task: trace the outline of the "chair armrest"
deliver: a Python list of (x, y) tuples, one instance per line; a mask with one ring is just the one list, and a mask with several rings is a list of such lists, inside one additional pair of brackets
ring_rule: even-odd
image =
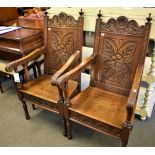
[(96, 55), (91, 55), (93, 56), (88, 57), (83, 61), (76, 67), (68, 72), (61, 76), (56, 80), (57, 84), (59, 87), (59, 88), (63, 89), (64, 84), (75, 77), (79, 74), (81, 73), (81, 71), (85, 69), (89, 64), (93, 63), (96, 57)]
[(43, 47), (35, 49), (34, 51), (27, 55), (17, 60), (11, 62), (7, 64), (5, 68), (6, 70), (6, 71), (10, 72), (15, 68), (20, 65), (26, 64), (31, 61), (37, 58), (37, 57), (45, 52), (45, 48), (43, 45)]
[(58, 83), (56, 82), (59, 77), (74, 63), (75, 63), (76, 60), (79, 59), (80, 55), (80, 51), (76, 51), (75, 53), (71, 55), (71, 56), (63, 67), (56, 72), (52, 77), (51, 83), (52, 85), (56, 85)]
[(131, 124), (133, 123), (134, 113), (136, 106), (137, 99), (139, 91), (139, 90), (141, 79), (143, 72), (143, 65), (139, 64), (138, 65), (138, 66), (136, 70), (135, 77), (134, 75), (134, 80), (132, 86), (128, 99), (127, 108), (127, 121), (131, 123)]

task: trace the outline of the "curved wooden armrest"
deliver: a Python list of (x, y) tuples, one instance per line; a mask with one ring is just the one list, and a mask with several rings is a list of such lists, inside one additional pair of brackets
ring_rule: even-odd
[(71, 56), (63, 67), (56, 72), (52, 77), (51, 83), (52, 85), (56, 85), (57, 83), (56, 82), (59, 77), (74, 63), (75, 63), (75, 62), (80, 56), (80, 51), (76, 51), (75, 53), (71, 55)]
[(6, 70), (6, 71), (10, 72), (15, 68), (20, 65), (26, 64), (31, 61), (37, 58), (37, 57), (45, 52), (45, 48), (43, 45), (43, 47), (35, 49), (34, 51), (27, 55), (17, 60), (11, 62), (7, 64), (5, 68)]
[(60, 88), (63, 88), (64, 84), (69, 80), (75, 77), (76, 76), (78, 75), (76, 74), (80, 74), (82, 70), (83, 70), (90, 64), (95, 60), (96, 55), (91, 55), (93, 56), (88, 57), (83, 61), (76, 67), (63, 75), (58, 78), (56, 82), (57, 82), (57, 86), (58, 84)]
[(133, 122), (134, 113), (136, 106), (137, 99), (140, 85), (141, 78), (143, 73), (143, 65), (139, 64), (136, 70), (135, 76), (134, 79), (130, 93), (128, 98), (127, 111), (127, 121), (132, 122)]

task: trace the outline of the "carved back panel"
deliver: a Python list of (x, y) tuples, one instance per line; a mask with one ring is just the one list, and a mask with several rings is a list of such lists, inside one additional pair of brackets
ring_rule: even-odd
[(129, 94), (132, 84), (136, 69), (138, 63), (144, 63), (149, 37), (150, 27), (151, 23), (146, 23), (145, 26), (138, 26), (137, 22), (133, 20), (128, 20), (125, 16), (121, 16), (116, 19), (111, 18), (105, 23), (99, 18), (96, 22), (96, 28), (94, 48), (94, 54), (96, 51), (97, 57), (96, 62), (93, 68), (91, 84), (104, 89), (114, 92), (122, 94)]
[(82, 51), (82, 41), (83, 25), (84, 19), (81, 15), (78, 19), (79, 20), (75, 20), (74, 17), (63, 12), (62, 11), (59, 15), (55, 15), (50, 19), (47, 18), (47, 26), (45, 39), (45, 43), (47, 46), (47, 51), (45, 55), (45, 73), (49, 74), (53, 74), (61, 68), (66, 62), (73, 53), (77, 51), (77, 50)]

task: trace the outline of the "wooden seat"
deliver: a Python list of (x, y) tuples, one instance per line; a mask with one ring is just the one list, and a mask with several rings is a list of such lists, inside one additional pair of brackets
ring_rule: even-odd
[[(23, 87), (21, 91), (22, 93), (27, 95), (26, 100), (29, 100), (29, 98), (33, 98), (35, 102), (36, 97), (37, 98), (41, 98), (39, 99), (42, 100), (48, 101), (54, 103), (58, 104), (57, 103), (59, 98), (59, 95), (58, 90), (56, 86), (52, 86), (50, 81), (52, 77), (49, 75), (41, 75), (41, 76), (34, 80), (28, 82), (24, 84), (23, 83)], [(75, 81), (69, 81), (69, 90), (70, 90), (69, 94), (70, 98), (72, 94), (73, 96), (74, 91), (77, 89), (78, 83)], [(29, 97), (27, 96), (30, 95)], [(41, 102), (40, 100), (39, 102)]]
[[(141, 79), (143, 71), (144, 62), (148, 44), (149, 38), (149, 34), (151, 25), (150, 20), (151, 20), (150, 15), (147, 19), (147, 23), (143, 26), (139, 26), (135, 20), (129, 20), (126, 16), (121, 16), (116, 19), (112, 18), (107, 21), (108, 22), (103, 22), (101, 18), (102, 14), (99, 11), (98, 18), (96, 21), (95, 38), (94, 42), (93, 55), (87, 58), (76, 67), (70, 71), (65, 74), (61, 76), (57, 79), (57, 83), (60, 95), (63, 100), (59, 102), (63, 102), (64, 110), (63, 114), (65, 118), (67, 131), (67, 135), (68, 139), (72, 139), (71, 126), (71, 121), (81, 124), (92, 129), (108, 135), (112, 136), (121, 140), (121, 145), (125, 147), (128, 143), (129, 135), (133, 127), (134, 123), (134, 117), (138, 93)], [(90, 86), (71, 99), (69, 97), (68, 80), (72, 79), (81, 73), (91, 63), (91, 71)]]
[[(110, 122), (111, 123), (110, 125), (121, 129), (126, 118), (126, 112), (127, 104), (123, 104), (126, 103), (127, 103), (127, 97), (122, 95), (117, 94), (107, 91), (103, 90), (93, 87), (89, 87), (83, 91), (78, 95), (72, 99), (71, 100), (72, 106), (68, 109), (71, 111), (75, 113), (77, 113), (93, 119), (97, 120), (101, 122), (106, 123)], [(110, 113), (109, 115), (109, 111), (113, 111), (113, 113)], [(71, 117), (74, 117), (73, 113)], [(99, 109), (104, 109), (103, 111)], [(113, 98), (114, 100), (110, 99)], [(115, 103), (114, 101), (115, 99)]]
[[(27, 81), (24, 83), (17, 83), (18, 88), (18, 92), (19, 98), (22, 102), (25, 114), (26, 119), (30, 119), (29, 113), (27, 107), (27, 102), (32, 103), (34, 110), (36, 105), (42, 108), (53, 112), (58, 113), (61, 115), (64, 122), (63, 113), (63, 108), (58, 100), (61, 100), (61, 96), (59, 96), (59, 91), (56, 86), (56, 82), (57, 78), (71, 69), (81, 62), (82, 40), (83, 27), (84, 19), (82, 16), (83, 14), (82, 9), (79, 13), (80, 15), (77, 21), (74, 17), (63, 12), (57, 15), (54, 15), (50, 20), (47, 15), (47, 11), (44, 19), (45, 26), (44, 35), (44, 46), (40, 47), (33, 51), (28, 55), (7, 65), (6, 68), (7, 71), (11, 71), (18, 66), (22, 65), (24, 69), (25, 73), (25, 77)], [(68, 86), (70, 90), (69, 89), (69, 94), (70, 98), (71, 98), (80, 91), (80, 87), (79, 83), (81, 78), (79, 74), (77, 77), (70, 81)], [(33, 60), (37, 67), (38, 71), (38, 77), (31, 81), (29, 75), (27, 68), (27, 64)], [(43, 62), (43, 71), (41, 72), (40, 66)], [(66, 136), (66, 130), (62, 133)], [(50, 83), (52, 78), (52, 84)], [(39, 56), (41, 59), (40, 61)]]

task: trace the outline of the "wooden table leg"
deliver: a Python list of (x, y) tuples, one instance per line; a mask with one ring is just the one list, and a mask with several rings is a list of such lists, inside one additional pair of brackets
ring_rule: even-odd
[(2, 82), (0, 80), (0, 85), (1, 93), (3, 93)]

